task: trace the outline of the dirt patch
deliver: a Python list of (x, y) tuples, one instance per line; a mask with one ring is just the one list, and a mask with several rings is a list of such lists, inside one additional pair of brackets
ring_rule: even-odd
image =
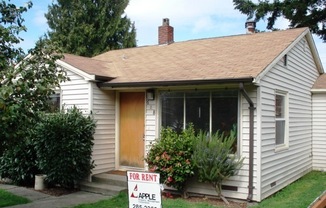
[[(184, 199), (182, 199), (193, 203), (205, 203), (209, 204), (213, 206), (219, 207), (230, 208), (246, 208), (248, 207), (248, 203), (244, 201), (237, 201), (229, 199), (228, 200), (229, 204), (227, 204), (222, 200), (220, 198), (209, 196), (200, 196), (190, 195), (188, 198)], [(172, 194), (168, 192), (164, 192), (162, 197), (165, 198), (174, 199), (181, 198), (181, 196), (180, 195)]]
[(69, 189), (61, 187), (53, 187), (49, 188), (45, 188), (44, 190), (34, 190), (48, 195), (56, 196), (60, 196), (69, 194), (80, 191), (80, 189)]

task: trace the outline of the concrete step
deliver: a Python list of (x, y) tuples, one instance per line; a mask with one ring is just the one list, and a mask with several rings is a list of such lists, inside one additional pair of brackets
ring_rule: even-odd
[(122, 191), (123, 191), (128, 189), (127, 176), (120, 172), (118, 173), (120, 174), (113, 174), (107, 173), (97, 174), (92, 176), (92, 182), (84, 181), (80, 182), (80, 186), (81, 190), (82, 190), (94, 193), (98, 193), (106, 195), (115, 195)]
[(127, 183), (127, 176), (112, 174), (102, 173), (104, 174), (97, 174), (92, 177), (92, 181), (97, 183), (108, 184), (116, 186), (119, 186), (127, 188), (128, 184)]
[(128, 190), (127, 189), (127, 187), (121, 186), (112, 185), (107, 183), (89, 182), (84, 181), (79, 184), (81, 190), (94, 193), (97, 193), (110, 196), (115, 195), (116, 195), (122, 191)]

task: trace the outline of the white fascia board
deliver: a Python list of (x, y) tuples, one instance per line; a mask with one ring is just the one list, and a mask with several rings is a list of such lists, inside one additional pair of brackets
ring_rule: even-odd
[[(308, 34), (310, 34), (309, 29), (307, 29), (299, 36), (283, 51), (276, 57), (275, 58), (259, 75), (253, 80), (253, 84), (255, 84), (259, 85), (261, 79), (277, 64), (284, 56), (285, 55), (299, 42), (300, 42), (302, 38), (306, 36)], [(310, 42), (309, 45), (311, 48)], [(315, 54), (312, 55), (315, 56)], [(308, 37), (307, 39), (309, 39)]]
[(312, 88), (311, 93), (315, 94), (322, 93), (326, 93), (326, 89), (313, 89)]
[(95, 75), (91, 75), (67, 63), (60, 60), (57, 60), (56, 63), (66, 69), (83, 77), (85, 80), (90, 81), (95, 81)]
[(309, 31), (306, 37), (310, 48), (316, 65), (318, 70), (320, 74), (323, 74), (324, 73), (324, 69), (319, 55), (318, 51), (312, 36), (310, 32)]

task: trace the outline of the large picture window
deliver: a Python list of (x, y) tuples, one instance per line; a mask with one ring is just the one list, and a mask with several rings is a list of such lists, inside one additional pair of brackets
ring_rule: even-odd
[(287, 104), (287, 98), (286, 93), (277, 92), (275, 95), (275, 144), (279, 146), (280, 145), (286, 145), (287, 129)]
[(218, 131), (228, 134), (233, 127), (237, 125), (238, 111), (238, 90), (203, 91), (196, 90), (198, 91), (174, 92), (161, 92), (160, 96), (161, 102), (161, 125), (164, 127), (170, 127), (179, 132), (186, 127), (187, 124), (192, 123), (196, 131), (202, 130), (210, 133), (214, 133)]

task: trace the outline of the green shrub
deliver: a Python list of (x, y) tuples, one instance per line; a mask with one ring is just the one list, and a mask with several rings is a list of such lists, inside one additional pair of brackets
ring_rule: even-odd
[(93, 135), (95, 132), (95, 122), (90, 116), (86, 117), (75, 107), (66, 113), (61, 112), (52, 114), (48, 114), (36, 125), (35, 132), (35, 147), (37, 155), (38, 166), (42, 172), (42, 173), (47, 175), (46, 181), (51, 184), (57, 184), (69, 188), (73, 187), (75, 182), (86, 177), (91, 173), (91, 169), (94, 168), (93, 162), (91, 158), (93, 143)]
[(160, 173), (161, 182), (167, 185), (175, 188), (180, 191), (184, 194), (185, 190), (185, 183), (190, 177), (194, 175), (193, 164), (191, 158), (193, 151), (193, 143), (195, 136), (193, 126), (189, 126), (188, 128), (179, 134), (170, 128), (163, 128), (160, 134), (160, 138), (154, 143), (149, 151), (145, 160), (148, 164), (150, 172), (151, 171)]
[(208, 182), (212, 184), (216, 191), (219, 197), (220, 197), (227, 202), (225, 198), (222, 195), (222, 182), (226, 179), (237, 174), (242, 165), (243, 159), (239, 158), (232, 154), (232, 150), (234, 142), (236, 139), (236, 133), (233, 129), (228, 136), (218, 132), (210, 136), (206, 133), (200, 132), (194, 145), (194, 151), (192, 159), (196, 168), (196, 174), (198, 174), (199, 181), (204, 182)]
[(39, 173), (39, 170), (36, 165), (36, 153), (32, 144), (29, 138), (25, 138), (27, 139), (21, 141), (21, 143), (15, 145), (10, 148), (5, 150), (0, 158), (0, 176), (3, 178), (7, 178), (11, 179), (14, 183), (18, 185), (31, 186), (34, 184), (34, 175)]

